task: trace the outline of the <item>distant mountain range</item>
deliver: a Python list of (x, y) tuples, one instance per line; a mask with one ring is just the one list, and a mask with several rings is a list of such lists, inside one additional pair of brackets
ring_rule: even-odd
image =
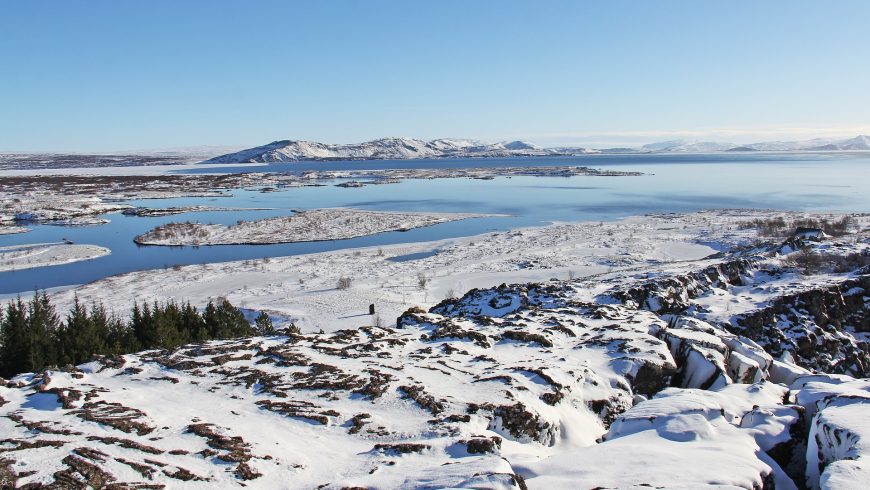
[(870, 136), (863, 135), (848, 139), (816, 139), (801, 141), (784, 141), (764, 142), (741, 145), (731, 143), (677, 140), (658, 142), (634, 148), (609, 148), (595, 149), (576, 147), (563, 147), (545, 148), (523, 141), (488, 143), (464, 139), (439, 139), (428, 141), (409, 138), (384, 138), (356, 144), (330, 144), (308, 141), (283, 140), (211, 158), (202, 163), (274, 163), (308, 161), (349, 160), (382, 160), (436, 158), (481, 158), (527, 156), (560, 156), (586, 154), (690, 153), (774, 151), (861, 151), (870, 150)]
[(316, 142), (283, 140), (229, 154), (219, 156), (206, 161), (205, 163), (271, 163), (322, 160), (380, 160), (461, 157), (489, 157), (540, 156), (565, 154), (555, 149), (545, 149), (532, 144), (520, 141), (493, 143), (484, 143), (472, 140), (456, 139), (438, 139), (430, 141), (407, 138), (383, 138), (376, 140), (355, 144), (328, 144)]
[(870, 150), (870, 136), (861, 135), (848, 139), (815, 139), (800, 141), (784, 141), (764, 142), (741, 145), (731, 143), (713, 142), (700, 142), (681, 140), (669, 141), (644, 145), (638, 151), (655, 152), (704, 153), (726, 151), (736, 152), (741, 151), (859, 151)]

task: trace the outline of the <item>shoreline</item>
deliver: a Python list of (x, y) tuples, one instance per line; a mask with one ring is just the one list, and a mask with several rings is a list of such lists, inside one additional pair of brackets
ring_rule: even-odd
[(597, 169), (574, 165), (545, 167), (521, 167), (405, 169), (349, 170), (342, 171), (324, 170), (289, 170), (284, 173), (270, 172), (218, 174), (142, 174), (124, 175), (118, 174), (92, 175), (82, 174), (11, 176), (0, 173), (0, 223), (5, 226), (27, 221), (40, 223), (84, 216), (94, 216), (110, 212), (130, 210), (133, 206), (119, 202), (134, 200), (194, 197), (228, 197), (231, 190), (258, 190), (262, 192), (286, 191), (301, 187), (336, 185), (343, 187), (396, 184), (406, 180), (469, 179), (491, 180), (497, 177), (571, 177), (582, 176), (605, 177), (638, 177), (646, 174), (638, 172)]
[[(264, 310), (277, 319), (295, 323), (305, 331), (332, 330), (357, 327), (378, 320), (367, 314), (370, 303), (376, 305), (376, 316), (387, 323), (411, 306), (430, 306), (449, 296), (459, 296), (471, 289), (513, 283), (592, 278), (602, 283), (688, 264), (697, 264), (723, 247), (750, 244), (758, 239), (754, 230), (740, 228), (739, 223), (756, 218), (819, 216), (832, 216), (815, 213), (768, 211), (719, 210), (677, 215), (635, 216), (611, 222), (585, 222), (521, 228), (466, 237), (388, 246), (376, 246), (264, 259), (220, 262), (139, 271), (113, 276), (55, 292), (51, 297), (61, 312), (71, 304), (75, 294), (84, 302), (101, 301), (109, 308), (125, 312), (134, 302), (175, 299), (202, 305), (212, 298), (226, 297), (234, 304), (252, 312)], [(393, 257), (435, 251), (439, 252), (416, 260), (392, 261)], [(345, 276), (351, 279), (349, 288), (339, 289), (336, 283)], [(861, 218), (864, 227), (870, 218)]]
[(132, 238), (135, 244), (145, 246), (206, 246), (229, 245), (259, 245), (344, 240), (394, 231), (405, 231), (460, 220), (493, 216), (485, 214), (372, 211), (350, 208), (324, 208), (299, 211), (292, 215), (238, 223), (230, 226), (198, 223), (169, 223)]
[(111, 250), (105, 247), (87, 244), (53, 243), (36, 243), (0, 247), (0, 272), (4, 272), (41, 267), (48, 267), (95, 259), (111, 254)]

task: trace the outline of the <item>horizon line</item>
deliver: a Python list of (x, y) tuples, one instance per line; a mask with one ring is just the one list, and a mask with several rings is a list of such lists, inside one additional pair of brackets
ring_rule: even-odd
[(0, 154), (91, 154), (98, 155), (156, 153), (189, 153), (219, 151), (231, 152), (262, 146), (281, 141), (305, 141), (331, 145), (352, 145), (393, 138), (403, 138), (429, 142), (437, 140), (466, 140), (489, 144), (504, 142), (521, 141), (534, 144), (543, 148), (570, 147), (589, 149), (636, 148), (659, 143), (680, 140), (690, 143), (708, 143), (733, 144), (737, 146), (765, 143), (803, 142), (817, 140), (849, 139), (863, 136), (870, 137), (870, 126), (857, 126), (849, 128), (802, 128), (796, 127), (764, 129), (752, 129), (728, 128), (708, 130), (679, 130), (600, 132), (563, 132), (508, 136), (504, 138), (446, 137), (426, 138), (406, 136), (385, 136), (353, 142), (334, 143), (310, 138), (281, 138), (255, 144), (200, 144), (128, 148), (81, 150), (48, 149), (28, 150), (0, 149)]

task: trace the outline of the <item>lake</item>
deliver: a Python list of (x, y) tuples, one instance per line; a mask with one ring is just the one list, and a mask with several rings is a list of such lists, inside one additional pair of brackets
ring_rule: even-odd
[[(646, 173), (639, 177), (503, 177), (492, 180), (458, 179), (408, 180), (399, 183), (358, 188), (320, 187), (292, 188), (273, 193), (239, 189), (224, 197), (128, 201), (132, 205), (154, 207), (201, 205), (226, 207), (275, 208), (271, 210), (199, 212), (160, 217), (138, 217), (112, 213), (102, 216), (112, 221), (101, 226), (73, 227), (34, 225), (29, 233), (0, 236), (0, 246), (29, 243), (56, 242), (66, 238), (78, 243), (102, 245), (113, 250), (110, 256), (71, 264), (0, 273), (0, 294), (84, 283), (124, 272), (177, 265), (283, 256), (349, 248), (435, 240), (559, 221), (613, 220), (637, 214), (693, 211), (714, 208), (759, 208), (789, 210), (870, 212), (870, 154), (854, 153), (821, 154), (721, 153), (706, 155), (595, 155), (572, 157), (333, 162), (310, 162), (250, 167), (208, 165), (194, 171), (251, 172), (318, 169), (329, 170), (397, 168), (441, 168), (578, 165)], [(176, 221), (196, 221), (226, 224), (291, 214), (292, 209), (347, 207), (377, 210), (491, 213), (511, 215), (454, 222), (403, 232), (391, 232), (349, 240), (269, 245), (233, 245), (193, 247), (139, 247), (131, 239), (158, 225)]]

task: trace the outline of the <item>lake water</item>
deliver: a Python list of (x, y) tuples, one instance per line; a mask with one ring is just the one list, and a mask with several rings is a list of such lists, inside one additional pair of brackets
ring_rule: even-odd
[[(129, 201), (133, 205), (156, 207), (203, 205), (226, 207), (275, 208), (267, 211), (200, 212), (161, 217), (135, 217), (114, 213), (103, 216), (112, 221), (107, 225), (82, 227), (33, 226), (30, 233), (0, 236), (0, 246), (28, 243), (57, 242), (67, 238), (77, 243), (102, 245), (113, 250), (110, 256), (72, 264), (0, 273), (0, 294), (89, 282), (114, 274), (175, 265), (273, 257), (366, 246), (435, 240), (559, 221), (611, 220), (644, 213), (685, 212), (714, 208), (762, 208), (792, 210), (869, 212), (870, 208), (870, 154), (717, 154), (713, 155), (611, 155), (567, 157), (306, 163), (247, 167), (206, 167), (201, 171), (220, 172), (323, 169), (328, 170), (395, 168), (437, 168), (576, 165), (646, 173), (635, 177), (517, 177), (488, 180), (460, 179), (409, 180), (396, 184), (367, 186), (362, 188), (316, 187), (292, 188), (274, 194), (238, 189), (230, 197)], [(271, 245), (239, 245), (192, 247), (141, 247), (134, 244), (131, 238), (159, 225), (175, 221), (195, 221), (225, 224), (291, 214), (291, 210), (341, 206), (380, 210), (497, 213), (511, 216), (458, 221), (404, 232), (391, 232), (349, 240)]]

